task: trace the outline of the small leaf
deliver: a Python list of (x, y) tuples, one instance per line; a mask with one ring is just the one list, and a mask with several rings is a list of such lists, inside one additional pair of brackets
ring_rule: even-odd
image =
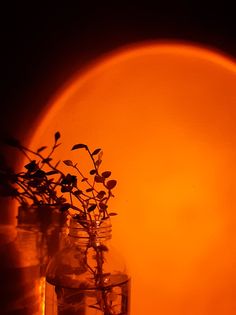
[(40, 147), (37, 151), (37, 153), (39, 153), (47, 148), (47, 146), (44, 146)]
[(45, 176), (45, 172), (43, 170), (39, 169), (35, 170), (37, 171), (31, 176), (34, 178), (41, 178)]
[(109, 207), (105, 204), (100, 202), (99, 205), (100, 209), (103, 211), (104, 211)]
[(91, 188), (89, 188), (85, 190), (87, 191), (85, 192), (91, 192), (95, 189)]
[(81, 181), (81, 182), (88, 181), (88, 178), (83, 178)]
[(108, 216), (115, 216), (119, 214), (112, 212), (108, 214), (110, 215)]
[(64, 160), (63, 163), (68, 166), (73, 166), (73, 164), (71, 160)]
[(98, 168), (102, 162), (102, 160), (97, 160), (95, 163), (95, 164)]
[(106, 192), (104, 191), (100, 191), (97, 195), (98, 200), (99, 199), (102, 199), (106, 194)]
[(114, 188), (116, 186), (117, 182), (116, 180), (110, 180), (106, 183), (106, 187), (110, 190)]
[(96, 174), (97, 171), (94, 169), (93, 169), (90, 171), (90, 175), (92, 175)]
[(67, 203), (63, 204), (60, 208), (60, 211), (63, 212), (67, 211), (71, 206), (69, 203)]
[(70, 192), (72, 189), (72, 187), (61, 186), (63, 187), (61, 187), (61, 191), (62, 193), (66, 192)]
[(48, 163), (53, 159), (51, 158), (46, 158), (42, 160), (42, 163)]
[(94, 211), (97, 206), (95, 205), (97, 204), (93, 204), (86, 210), (89, 212), (90, 212)]
[(60, 132), (57, 131), (54, 136), (55, 140), (56, 143), (60, 137), (61, 137)]
[(101, 150), (102, 149), (98, 148), (96, 149), (92, 152), (92, 154), (93, 156), (98, 154)]
[(83, 144), (75, 144), (72, 148), (71, 150), (74, 150), (82, 148), (88, 149), (87, 145)]
[(83, 193), (83, 191), (78, 189), (79, 190), (74, 191), (74, 195), (77, 196)]
[(111, 173), (110, 171), (106, 171), (102, 173), (102, 177), (105, 178), (106, 178), (110, 177)]
[(61, 184), (69, 185), (73, 185), (74, 187), (77, 183), (77, 177), (73, 175), (69, 174), (67, 174), (63, 179), (62, 177)]
[(98, 160), (101, 160), (103, 155), (103, 151), (100, 151), (98, 155)]
[(94, 178), (95, 182), (100, 183), (102, 183), (104, 180), (104, 178), (98, 175), (97, 174)]
[(36, 162), (36, 160), (32, 160), (32, 161), (24, 166), (29, 172), (36, 172), (34, 171), (38, 170), (38, 166)]
[(48, 176), (52, 175), (57, 174), (60, 172), (56, 170), (52, 170), (54, 171), (50, 171), (45, 174)]

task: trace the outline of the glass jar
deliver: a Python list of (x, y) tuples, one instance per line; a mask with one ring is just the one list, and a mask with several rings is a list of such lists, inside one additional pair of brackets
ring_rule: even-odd
[(46, 269), (47, 264), (50, 258), (60, 249), (63, 238), (66, 232), (66, 228), (67, 216), (59, 210), (57, 206), (51, 205), (40, 205), (38, 206), (32, 206), (27, 208), (23, 207), (19, 207), (18, 212), (17, 221), (17, 225), (18, 229), (21, 229), (35, 232), (37, 236), (37, 252), (40, 263), (41, 275), (45, 275)]
[(129, 315), (130, 285), (130, 278), (128, 274), (123, 260), (116, 250), (110, 245), (111, 237), (111, 224), (109, 219), (98, 221), (85, 221), (72, 219), (70, 223), (69, 232), (64, 248), (55, 255), (49, 263), (46, 274), (46, 315), (109, 315), (120, 314)]
[(19, 207), (18, 212), (17, 220), (17, 224), (18, 234), (27, 233), (25, 232), (31, 233), (34, 237), (34, 244), (31, 249), (34, 250), (34, 254), (38, 261), (39, 273), (38, 293), (40, 300), (40, 314), (44, 315), (45, 303), (45, 288), (46, 280), (45, 275), (46, 271), (46, 267), (50, 258), (61, 248), (64, 238), (66, 231), (65, 227), (67, 218), (65, 214), (59, 211), (58, 207), (53, 205), (38, 205), (40, 206), (23, 207)]
[(36, 234), (32, 231), (20, 229), (17, 229), (13, 226), (1, 226), (0, 231), (0, 238), (4, 241), (0, 243), (1, 268), (0, 281), (1, 279), (0, 296), (0, 314), (9, 314), (40, 315), (42, 314), (40, 290), (40, 267), (37, 252), (37, 247)]

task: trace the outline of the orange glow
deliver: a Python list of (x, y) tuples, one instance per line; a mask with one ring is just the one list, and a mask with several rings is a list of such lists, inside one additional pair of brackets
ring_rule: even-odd
[(116, 197), (112, 201), (113, 210), (118, 212), (119, 216), (113, 219), (113, 238), (116, 245), (125, 254), (132, 276), (132, 315), (152, 314), (171, 315), (236, 315), (236, 272), (235, 195), (236, 111), (235, 106), (236, 64), (220, 54), (202, 48), (181, 44), (157, 44), (153, 43), (130, 47), (111, 55), (98, 62), (76, 77), (61, 91), (49, 106), (40, 121), (31, 142), (31, 147), (37, 148), (48, 143), (56, 130), (61, 131), (63, 145), (58, 148), (58, 155), (66, 159), (76, 160), (77, 152), (68, 152), (74, 143), (86, 143), (93, 148), (102, 147), (104, 151), (104, 167), (111, 169), (119, 184), (115, 192)]
[(41, 277), (40, 279), (39, 288), (40, 301), (40, 305), (41, 309), (40, 310), (40, 314), (43, 315), (45, 314), (45, 293), (46, 279), (45, 277)]

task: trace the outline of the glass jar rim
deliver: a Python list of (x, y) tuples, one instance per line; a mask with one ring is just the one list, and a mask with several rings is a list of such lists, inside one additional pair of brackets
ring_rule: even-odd
[(92, 237), (95, 237), (99, 239), (110, 239), (111, 237), (112, 227), (111, 222), (109, 218), (105, 220), (80, 220), (72, 218), (71, 219), (69, 225), (69, 231), (68, 235), (74, 237), (86, 239), (88, 239)]

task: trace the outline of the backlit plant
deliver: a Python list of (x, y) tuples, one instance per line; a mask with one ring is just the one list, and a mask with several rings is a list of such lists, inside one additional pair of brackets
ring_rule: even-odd
[[(24, 166), (24, 170), (17, 173), (10, 170), (1, 170), (1, 195), (10, 196), (18, 200), (21, 206), (26, 207), (44, 205), (56, 205), (63, 212), (71, 209), (76, 211), (77, 218), (93, 220), (100, 220), (116, 214), (113, 212), (108, 213), (108, 201), (113, 195), (112, 191), (116, 184), (116, 180), (110, 179), (111, 175), (110, 171), (101, 171), (102, 155), (102, 150), (98, 148), (92, 151), (86, 144), (74, 144), (71, 150), (85, 150), (92, 164), (90, 171), (85, 174), (80, 168), (79, 163), (68, 160), (54, 162), (53, 153), (59, 145), (60, 133), (56, 132), (54, 136), (54, 143), (48, 150), (47, 146), (43, 146), (34, 151), (24, 146), (17, 140), (11, 140), (7, 143), (16, 148), (22, 152), (29, 162)], [(60, 166), (62, 162), (68, 167), (68, 172), (65, 172)], [(46, 150), (49, 153), (45, 154)]]
[[(93, 295), (94, 299), (88, 306), (90, 310), (98, 311), (105, 315), (122, 314), (128, 314), (124, 312), (121, 313), (118, 309), (127, 309), (127, 293), (123, 288), (125, 282), (118, 283), (113, 285), (110, 279), (111, 274), (104, 271), (105, 258), (109, 248), (101, 242), (97, 233), (103, 221), (116, 214), (116, 213), (108, 211), (108, 203), (113, 194), (113, 189), (117, 184), (116, 180), (111, 179), (111, 171), (107, 170), (101, 170), (102, 158), (102, 151), (99, 147), (92, 151), (86, 144), (78, 143), (72, 146), (71, 150), (80, 152), (84, 151), (87, 155), (90, 161), (91, 166), (87, 172), (82, 171), (80, 163), (67, 159), (60, 161), (55, 161), (53, 155), (58, 146), (60, 146), (59, 140), (61, 137), (59, 131), (54, 134), (54, 141), (52, 147), (42, 146), (35, 151), (24, 146), (17, 140), (11, 140), (7, 143), (22, 152), (27, 160), (23, 170), (19, 172), (15, 172), (10, 169), (0, 170), (0, 191), (2, 196), (9, 196), (16, 199), (23, 208), (27, 209), (33, 206), (56, 206), (61, 212), (69, 213), (73, 218), (87, 233), (89, 241), (86, 246), (83, 256), (79, 250), (75, 255), (82, 264), (78, 270), (89, 272), (88, 281), (92, 281), (95, 292), (90, 291), (90, 299)], [(72, 304), (76, 303), (85, 298), (80, 291), (76, 292), (75, 296), (72, 288), (73, 296), (66, 296), (65, 290), (60, 288), (60, 284), (56, 283), (57, 279), (52, 279), (58, 299), (68, 298), (72, 300)], [(78, 284), (80, 289), (86, 291), (88, 284), (86, 281)], [(68, 266), (70, 272), (73, 274), (73, 267)], [(63, 265), (63, 270), (67, 267)]]

